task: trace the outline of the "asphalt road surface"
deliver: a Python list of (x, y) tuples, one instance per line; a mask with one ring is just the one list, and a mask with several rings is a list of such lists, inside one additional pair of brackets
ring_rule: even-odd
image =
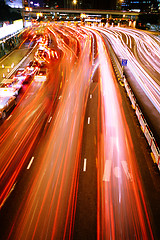
[[(0, 171), (3, 176), (1, 183), (1, 199), (8, 186), (11, 186), (9, 193), (2, 204), (0, 212), (0, 239), (49, 239), (155, 239), (159, 240), (160, 234), (159, 222), (160, 212), (159, 204), (160, 188), (159, 172), (151, 157), (149, 149), (124, 88), (117, 81), (111, 63), (103, 42), (103, 37), (94, 30), (90, 31), (75, 27), (65, 27), (60, 25), (50, 26), (48, 30), (52, 45), (58, 52), (59, 58), (48, 65), (48, 77), (46, 83), (40, 83), (30, 82), (19, 97), (18, 105), (1, 125), (1, 166), (1, 170), (10, 166), (7, 171)], [(13, 62), (11, 57), (9, 65)]]

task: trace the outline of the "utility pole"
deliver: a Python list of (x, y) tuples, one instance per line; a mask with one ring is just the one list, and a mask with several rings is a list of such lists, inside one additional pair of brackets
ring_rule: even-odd
[(22, 0), (22, 17), (23, 23), (23, 27), (25, 27), (25, 23), (24, 10), (25, 12), (24, 0)]

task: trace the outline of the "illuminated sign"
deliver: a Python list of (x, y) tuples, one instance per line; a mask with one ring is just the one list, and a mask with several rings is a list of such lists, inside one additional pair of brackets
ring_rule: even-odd
[(122, 59), (122, 66), (127, 66), (127, 59)]
[(23, 23), (22, 19), (18, 20), (17, 20), (12, 23), (14, 24), (6, 24), (6, 21), (3, 25), (3, 27), (1, 27), (0, 32), (0, 39), (5, 38), (5, 37), (15, 33), (20, 30), (23, 29)]

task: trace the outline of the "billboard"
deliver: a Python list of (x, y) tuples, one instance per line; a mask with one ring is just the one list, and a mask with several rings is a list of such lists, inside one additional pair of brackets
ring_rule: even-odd
[(22, 0), (7, 0), (5, 1), (7, 5), (13, 8), (22, 8)]

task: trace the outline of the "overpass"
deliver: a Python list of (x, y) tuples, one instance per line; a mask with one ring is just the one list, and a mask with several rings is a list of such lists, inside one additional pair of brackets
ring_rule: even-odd
[(59, 16), (78, 17), (82, 16), (80, 15), (82, 14), (86, 14), (88, 17), (88, 15), (92, 17), (92, 16), (96, 16), (100, 18), (123, 18), (127, 19), (136, 20), (139, 14), (138, 12), (127, 11), (113, 10), (98, 10), (94, 9), (90, 10), (86, 9), (62, 9), (44, 8), (26, 8), (22, 10), (25, 17), (34, 17), (34, 19), (37, 15), (45, 17), (51, 17), (55, 18)]

